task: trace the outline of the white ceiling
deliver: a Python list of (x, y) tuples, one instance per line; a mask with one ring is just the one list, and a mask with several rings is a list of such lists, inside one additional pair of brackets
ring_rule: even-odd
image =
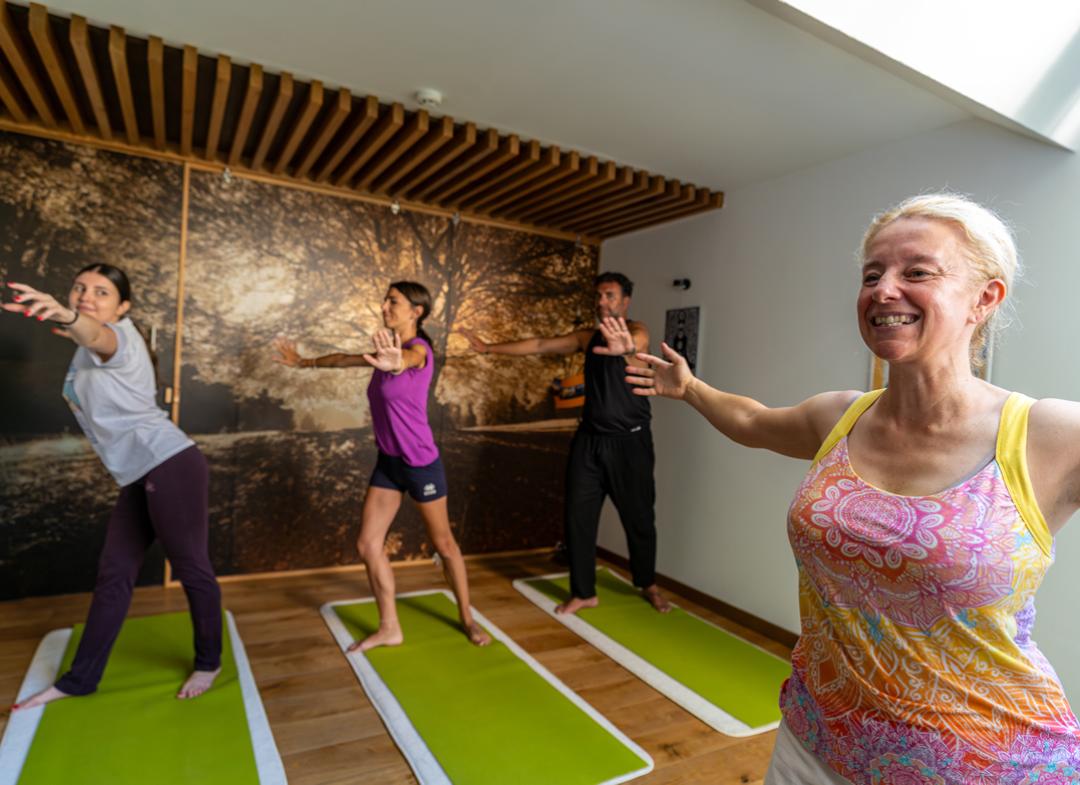
[(79, 13), (98, 23), (120, 24), (133, 34), (158, 34), (171, 43), (196, 45), (203, 53), (219, 53), (350, 89), (415, 106), (411, 99), (417, 87), (436, 87), (446, 95), (442, 110), (453, 117), (585, 152), (714, 189), (731, 189), (969, 117), (964, 109), (741, 0), (306, 0), (58, 0), (47, 4), (54, 13)]
[(873, 0), (751, 0), (754, 4), (839, 47), (927, 89), (982, 118), (1025, 135), (1071, 150), (1080, 145), (1080, 5), (1073, 0), (992, 0)]

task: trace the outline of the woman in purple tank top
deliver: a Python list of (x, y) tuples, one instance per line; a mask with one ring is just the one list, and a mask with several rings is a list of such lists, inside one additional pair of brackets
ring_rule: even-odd
[(462, 627), (471, 642), (482, 647), (490, 642), (489, 635), (474, 621), (470, 608), (465, 562), (450, 527), (446, 502), (447, 485), (444, 471), (427, 417), (427, 397), (433, 375), (434, 355), (430, 339), (421, 326), (431, 309), (432, 296), (422, 284), (409, 281), (392, 282), (381, 306), (384, 328), (375, 334), (373, 354), (333, 354), (311, 358), (301, 357), (292, 341), (283, 338), (276, 341), (274, 361), (296, 368), (330, 368), (373, 367), (368, 393), (378, 456), (363, 506), (361, 530), (357, 544), (380, 613), (379, 630), (349, 648), (364, 651), (381, 645), (400, 645), (404, 638), (395, 608), (393, 571), (383, 546), (405, 492), (414, 499), (458, 603)]

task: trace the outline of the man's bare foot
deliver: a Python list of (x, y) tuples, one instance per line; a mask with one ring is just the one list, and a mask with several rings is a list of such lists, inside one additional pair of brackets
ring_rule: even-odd
[(667, 613), (671, 611), (672, 607), (668, 601), (660, 592), (658, 587), (655, 584), (642, 590), (642, 595), (659, 613)]
[(363, 652), (381, 646), (397, 646), (402, 644), (403, 640), (403, 634), (400, 627), (389, 628), (385, 628), (380, 627), (376, 632), (360, 641), (355, 642), (348, 647), (347, 652), (359, 651)]
[(462, 626), (470, 642), (475, 645), (482, 647), (491, 644), (491, 638), (483, 629), (480, 625), (472, 621), (468, 622), (463, 621)]
[(583, 608), (588, 608), (597, 607), (599, 603), (598, 597), (594, 596), (586, 599), (573, 597), (566, 602), (556, 606), (555, 611), (558, 614), (573, 614)]
[(189, 676), (178, 692), (176, 697), (182, 700), (194, 698), (208, 691), (212, 686), (216, 678), (221, 672), (221, 667), (212, 671), (198, 670), (194, 670)]
[(32, 696), (21, 703), (13, 705), (12, 710), (22, 710), (44, 705), (57, 700), (70, 697), (70, 695), (61, 691), (54, 686), (50, 687)]

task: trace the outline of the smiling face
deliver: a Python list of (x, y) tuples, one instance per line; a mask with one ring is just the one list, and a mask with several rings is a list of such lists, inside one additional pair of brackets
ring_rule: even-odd
[(999, 280), (979, 280), (965, 253), (964, 238), (959, 228), (947, 222), (919, 217), (897, 219), (881, 229), (868, 247), (857, 304), (860, 330), (865, 343), (875, 355), (891, 363), (895, 363), (959, 353), (966, 357), (974, 328), (987, 317), (1004, 295), (1004, 286)]
[(415, 332), (417, 322), (424, 309), (420, 306), (414, 306), (397, 288), (391, 287), (388, 291), (382, 304), (381, 309), (384, 326), (399, 333), (406, 332)]
[(619, 318), (626, 318), (630, 304), (630, 297), (624, 295), (622, 288), (617, 282), (602, 282), (596, 286), (596, 312), (598, 320), (608, 317)]
[(121, 301), (120, 294), (115, 284), (102, 274), (92, 271), (85, 271), (77, 276), (69, 293), (68, 303), (71, 309), (91, 317), (101, 322), (116, 322), (126, 314), (131, 305), (130, 301)]

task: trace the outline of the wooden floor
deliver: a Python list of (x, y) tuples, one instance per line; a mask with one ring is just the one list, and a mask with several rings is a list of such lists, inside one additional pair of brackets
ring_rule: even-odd
[[(225, 605), (236, 618), (291, 785), (383, 784), (416, 782), (332, 638), (317, 609), (328, 601), (369, 595), (365, 574), (357, 570), (223, 582)], [(527, 601), (510, 586), (513, 578), (553, 572), (549, 554), (469, 560), (473, 605), (652, 756), (656, 769), (634, 783), (653, 785), (677, 783), (741, 784), (762, 782), (774, 741), (774, 731), (743, 740), (724, 736), (675, 705)], [(89, 594), (0, 602), (0, 698), (4, 707), (11, 706), (37, 644), (47, 631), (83, 621), (89, 602)], [(131, 613), (138, 616), (187, 608), (180, 589), (146, 588), (136, 590)], [(422, 566), (403, 566), (395, 571), (399, 592), (441, 587), (441, 573), (427, 562)], [(685, 599), (676, 598), (681, 605), (782, 656), (791, 654), (786, 647), (730, 622)], [(0, 731), (6, 725), (10, 709), (0, 712)]]

